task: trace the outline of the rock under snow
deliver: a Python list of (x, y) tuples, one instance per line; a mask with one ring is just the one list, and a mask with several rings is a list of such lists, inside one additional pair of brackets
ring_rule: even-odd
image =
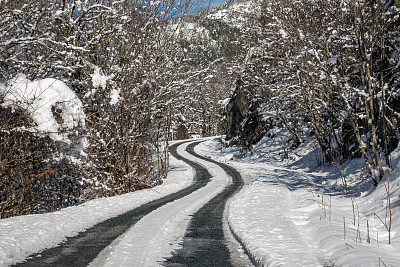
[(31, 81), (23, 74), (19, 74), (4, 86), (0, 87), (0, 91), (4, 98), (3, 107), (21, 108), (25, 110), (35, 123), (34, 129), (30, 129), (42, 133), (47, 133), (53, 140), (71, 143), (67, 136), (72, 129), (80, 128), (84, 128), (85, 124), (85, 116), (82, 103), (75, 93), (64, 82), (52, 78), (48, 78), (39, 80)]

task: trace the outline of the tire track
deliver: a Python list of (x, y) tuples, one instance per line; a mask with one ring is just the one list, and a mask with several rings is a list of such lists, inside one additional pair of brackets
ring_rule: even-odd
[[(192, 150), (189, 154), (206, 161), (211, 162), (221, 167), (228, 175), (232, 177), (232, 183), (226, 187), (223, 191), (212, 199), (197, 212), (193, 215), (183, 241), (182, 248), (174, 253), (172, 257), (168, 258), (163, 265), (168, 267), (175, 266), (233, 266), (226, 240), (224, 236), (223, 221), (224, 212), (227, 201), (243, 187), (243, 180), (240, 174), (233, 168), (228, 165), (221, 163), (215, 161), (197, 154)], [(241, 247), (244, 247), (238, 237), (229, 229), (230, 231)], [(251, 264), (255, 265), (253, 260), (250, 256)], [(244, 249), (245, 253), (249, 256), (249, 253)]]
[[(199, 164), (188, 160), (184, 158), (177, 153), (177, 147), (186, 142), (181, 142), (170, 147), (170, 153), (178, 159), (183, 161), (192, 167), (195, 171), (195, 183), (188, 187), (177, 192), (153, 201), (120, 215), (97, 224), (76, 236), (67, 238), (65, 242), (56, 247), (51, 248), (32, 255), (25, 261), (14, 266), (55, 266), (59, 267), (82, 266), (86, 266), (94, 260), (100, 252), (126, 231), (143, 217), (158, 208), (170, 202), (188, 195), (197, 190), (205, 186), (209, 181), (211, 176), (207, 170)], [(199, 142), (188, 145), (188, 151), (192, 151)]]

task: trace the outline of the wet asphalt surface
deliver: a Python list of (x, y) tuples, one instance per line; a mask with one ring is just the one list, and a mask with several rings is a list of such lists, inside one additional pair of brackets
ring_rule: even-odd
[(168, 267), (173, 266), (219, 266), (217, 267), (233, 266), (231, 261), (227, 243), (224, 237), (223, 226), (223, 214), (227, 200), (242, 188), (243, 182), (241, 176), (236, 170), (229, 166), (201, 156), (195, 153), (190, 153), (193, 155), (204, 160), (214, 163), (222, 167), (225, 172), (232, 177), (232, 183), (226, 187), (223, 191), (212, 199), (197, 212), (193, 215), (183, 241), (183, 248), (175, 252), (172, 257), (168, 259), (163, 265)]
[[(116, 217), (109, 219), (98, 224), (74, 237), (70, 237), (63, 243), (56, 247), (48, 249), (36, 254), (31, 255), (26, 261), (14, 266), (75, 266), (86, 266), (94, 260), (100, 252), (131, 227), (143, 217), (156, 209), (170, 202), (183, 197), (205, 186), (209, 181), (211, 177), (210, 173), (201, 165), (186, 159), (177, 154), (177, 147), (183, 143), (178, 143), (170, 147), (171, 154), (178, 159), (183, 161), (191, 166), (195, 171), (195, 183), (187, 188), (134, 209)], [(187, 151), (195, 156), (214, 163), (220, 165), (227, 173), (233, 177), (233, 183), (224, 189), (224, 191), (215, 197), (196, 213), (194, 214), (184, 237), (183, 248), (174, 253), (172, 257), (165, 262), (163, 266), (232, 266), (230, 261), (229, 252), (224, 237), (222, 225), (222, 217), (226, 202), (228, 198), (237, 192), (242, 187), (243, 183), (239, 173), (229, 166), (211, 160), (198, 155), (194, 152), (194, 148), (199, 142), (195, 142), (188, 146)]]

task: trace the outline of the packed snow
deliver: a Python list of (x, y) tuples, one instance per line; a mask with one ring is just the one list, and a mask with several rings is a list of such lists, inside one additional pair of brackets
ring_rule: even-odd
[(100, 222), (123, 213), (139, 206), (177, 191), (190, 185), (193, 181), (193, 171), (188, 165), (171, 157), (170, 162), (171, 166), (166, 181), (161, 185), (151, 189), (142, 190), (114, 197), (95, 199), (76, 206), (63, 209), (55, 212), (44, 214), (27, 215), (3, 219), (0, 220), (0, 266), (7, 266), (22, 261), (30, 255), (41, 251), (47, 248), (56, 246), (62, 242), (68, 237), (74, 236), (83, 231)]
[[(39, 133), (47, 133), (53, 140), (66, 142), (69, 143), (68, 135), (70, 130), (78, 127), (85, 128), (85, 116), (82, 103), (75, 93), (64, 82), (52, 78), (48, 78), (39, 80), (31, 81), (23, 74), (19, 74), (4, 85), (0, 85), (0, 93), (4, 98), (3, 107), (19, 107), (26, 111), (30, 116), (35, 124), (32, 130)], [(60, 111), (61, 120), (57, 120), (53, 112), (53, 109)]]
[(178, 147), (178, 153), (191, 160), (200, 163), (208, 169), (212, 177), (210, 182), (204, 187), (187, 196), (165, 205), (152, 212), (146, 216), (131, 228), (121, 239), (117, 244), (105, 249), (90, 266), (135, 266), (139, 267), (144, 266), (158, 266), (166, 258), (172, 256), (172, 252), (180, 248), (185, 232), (190, 220), (191, 216), (210, 200), (224, 189), (231, 179), (220, 167), (212, 163), (194, 157), (185, 151), (188, 144)]
[[(277, 130), (271, 139), (266, 137), (247, 153), (235, 148), (224, 148), (218, 138), (206, 141), (195, 148), (196, 152), (215, 160), (229, 164), (239, 170), (245, 181), (244, 188), (230, 200), (225, 213), (230, 228), (238, 238), (253, 261), (262, 266), (399, 266), (400, 252), (400, 239), (398, 234), (400, 227), (399, 204), (400, 170), (400, 148), (392, 153), (393, 169), (389, 176), (390, 184), (392, 221), (389, 225), (387, 193), (387, 181), (382, 181), (375, 190), (368, 178), (363, 178), (362, 161), (356, 159), (341, 166), (321, 167), (318, 163), (319, 153), (313, 140), (307, 140), (295, 151), (285, 155), (281, 145), (286, 138), (285, 130)], [(98, 199), (48, 214), (22, 216), (0, 220), (0, 266), (6, 266), (21, 261), (31, 254), (53, 246), (99, 222), (190, 185), (193, 179), (193, 170), (181, 161), (171, 158), (171, 167), (166, 181), (160, 186), (115, 197)], [(190, 217), (198, 209), (229, 182), (229, 178), (215, 165), (196, 159), (184, 152), (182, 145), (178, 152), (206, 166), (214, 177), (209, 185), (187, 197), (168, 204), (149, 214), (101, 253), (91, 266), (159, 266), (163, 260), (179, 247)], [(389, 228), (392, 237), (389, 245)]]
[[(314, 142), (309, 140), (305, 142), (286, 160), (283, 156), (282, 143), (285, 139), (285, 131), (276, 131), (274, 139), (266, 137), (249, 152), (243, 154), (236, 148), (223, 148), (216, 140), (204, 142), (196, 148), (196, 152), (212, 158), (221, 162), (225, 162), (239, 170), (245, 180), (245, 187), (233, 198), (227, 212), (230, 227), (243, 243), (253, 261), (263, 266), (399, 266), (400, 254), (400, 238), (398, 234), (400, 227), (399, 201), (400, 173), (400, 149), (392, 153), (393, 163), (393, 170), (390, 176), (391, 208), (392, 208), (391, 244), (388, 244), (388, 231), (389, 223), (387, 195), (387, 182), (382, 181), (375, 190), (369, 179), (363, 179), (362, 164), (361, 160), (353, 160), (344, 165), (342, 170), (338, 171), (339, 166), (319, 167), (317, 163), (318, 155)], [(343, 179), (346, 179), (347, 187), (343, 187)]]

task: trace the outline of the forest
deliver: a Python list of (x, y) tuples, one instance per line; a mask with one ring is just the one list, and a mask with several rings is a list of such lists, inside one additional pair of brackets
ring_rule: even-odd
[[(342, 164), (352, 158), (363, 158), (369, 178), (376, 186), (391, 169), (390, 153), (398, 146), (400, 111), (399, 87), (400, 79), (400, 2), (396, 0), (298, 0), (238, 0), (248, 8), (234, 9), (231, 1), (211, 9), (204, 3), (187, 0), (178, 1), (124, 0), (1, 0), (0, 6), (0, 218), (26, 214), (47, 212), (95, 198), (112, 196), (161, 184), (168, 171), (168, 147), (170, 141), (195, 136), (226, 135), (227, 143), (248, 150), (273, 128), (286, 128), (291, 134), (285, 145), (286, 157), (308, 136), (314, 137), (322, 154), (321, 164)], [(72, 100), (48, 99), (50, 88), (64, 88)], [(43, 119), (42, 109), (45, 105), (53, 123), (51, 128), (43, 128), (38, 118)]]

